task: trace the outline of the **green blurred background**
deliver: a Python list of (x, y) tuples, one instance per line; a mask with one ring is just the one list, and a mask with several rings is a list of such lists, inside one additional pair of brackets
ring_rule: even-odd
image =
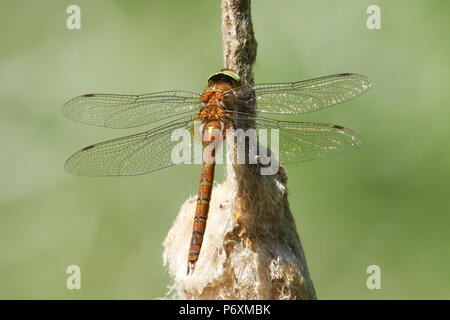
[[(223, 67), (219, 1), (2, 1), (0, 5), (0, 142), (1, 146), (0, 215), (0, 298), (60, 299), (99, 298), (151, 299), (164, 296), (171, 281), (162, 263), (162, 243), (182, 203), (197, 192), (200, 166), (180, 166), (137, 177), (107, 178), (90, 178), (67, 175), (62, 168), (65, 159), (82, 146), (143, 130), (112, 130), (87, 126), (65, 119), (60, 111), (62, 104), (76, 95), (89, 92), (140, 93), (172, 89), (202, 90), (209, 75)], [(449, 121), (450, 114), (448, 16), (450, 1), (373, 1), (357, 0), (335, 1), (253, 1), (253, 23), (259, 47), (254, 73), (256, 82), (293, 81), (342, 72), (357, 72), (368, 76), (374, 83), (373, 89), (365, 96), (330, 109), (294, 118), (300, 120), (336, 123), (351, 128), (361, 135), (363, 142), (360, 151), (340, 157), (288, 165), (290, 201), (317, 293), (320, 299), (450, 299), (449, 203), (450, 177)], [(80, 265), (82, 273), (82, 290), (66, 290), (67, 265)], [(381, 6), (382, 30), (368, 30), (366, 9), (371, 3)], [(381, 290), (368, 290), (366, 268), (373, 264), (380, 265), (382, 274)], [(69, 4), (81, 6), (81, 30), (68, 30), (65, 25)], [(217, 180), (223, 181), (225, 168), (219, 167)]]

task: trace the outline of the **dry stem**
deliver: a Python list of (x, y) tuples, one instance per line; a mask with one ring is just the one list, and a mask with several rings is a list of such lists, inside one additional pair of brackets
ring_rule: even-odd
[[(178, 297), (184, 299), (317, 299), (308, 270), (303, 250), (288, 203), (286, 186), (287, 180), (286, 171), (281, 165), (277, 175), (264, 176), (259, 174), (258, 166), (228, 164), (227, 169), (227, 177), (225, 182), (213, 188), (209, 214), (203, 245), (194, 274), (186, 277), (186, 261), (197, 197), (190, 197), (183, 205), (164, 242), (165, 250), (163, 256), (164, 262), (174, 280), (171, 292), (175, 291)], [(244, 84), (253, 84), (252, 65), (255, 61), (257, 44), (253, 32), (250, 8), (250, 0), (222, 0), (222, 22), (225, 68), (234, 69), (241, 77)]]

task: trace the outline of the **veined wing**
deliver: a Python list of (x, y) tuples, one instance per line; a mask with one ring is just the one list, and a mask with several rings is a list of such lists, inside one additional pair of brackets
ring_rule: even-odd
[(178, 129), (182, 129), (191, 130), (196, 117), (191, 116), (185, 116), (169, 124), (151, 130), (136, 134), (91, 145), (82, 149), (73, 155), (66, 161), (65, 166), (66, 171), (72, 174), (90, 176), (117, 176), (138, 175), (147, 173), (174, 165), (171, 154), (175, 145), (181, 143), (178, 141), (172, 141), (172, 133)]
[(273, 83), (257, 84), (253, 88), (244, 86), (232, 90), (237, 100), (243, 100), (247, 97), (247, 104), (250, 108), (256, 102), (257, 112), (280, 114), (298, 114), (310, 112), (325, 108), (336, 104), (345, 102), (365, 93), (371, 88), (372, 84), (368, 78), (360, 74), (344, 73), (307, 80), (289, 83)]
[(334, 156), (352, 151), (358, 148), (361, 143), (359, 136), (351, 130), (338, 125), (318, 123), (306, 122), (280, 121), (266, 118), (239, 116), (243, 120), (248, 119), (255, 122), (256, 128), (258, 132), (258, 137), (261, 133), (260, 129), (267, 129), (267, 145), (274, 153), (277, 149), (273, 147), (273, 134), (278, 135), (278, 155), (275, 155), (278, 160), (283, 163), (290, 163)]
[(198, 111), (200, 103), (200, 94), (184, 91), (166, 91), (161, 92), (139, 95), (99, 94), (87, 94), (76, 97), (64, 104), (62, 111), (64, 115), (73, 120), (92, 125), (113, 128), (126, 128), (139, 126), (182, 114), (192, 114)]

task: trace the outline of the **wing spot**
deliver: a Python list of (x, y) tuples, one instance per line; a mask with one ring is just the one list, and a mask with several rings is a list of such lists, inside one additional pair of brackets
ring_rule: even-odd
[(82, 151), (86, 151), (95, 147), (95, 144), (88, 146), (83, 148), (83, 149), (80, 150)]

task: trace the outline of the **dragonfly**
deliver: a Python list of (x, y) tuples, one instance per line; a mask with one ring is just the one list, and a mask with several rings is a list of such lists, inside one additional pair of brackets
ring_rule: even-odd
[(177, 142), (172, 137), (173, 132), (180, 129), (187, 130), (200, 139), (205, 151), (194, 218), (192, 234), (187, 256), (187, 275), (192, 274), (199, 256), (206, 228), (216, 162), (214, 157), (216, 148), (226, 137), (225, 133), (231, 129), (236, 129), (246, 123), (251, 123), (251, 127), (257, 129), (276, 129), (279, 135), (279, 149), (278, 160), (283, 164), (333, 156), (355, 150), (361, 143), (359, 136), (351, 130), (338, 125), (308, 122), (285, 121), (274, 119), (270, 115), (296, 115), (315, 111), (351, 100), (367, 92), (373, 84), (366, 76), (354, 73), (342, 73), (303, 81), (280, 83), (267, 83), (252, 85), (243, 84), (238, 74), (230, 69), (224, 69), (208, 77), (207, 88), (201, 93), (179, 90), (175, 90), (137, 95), (107, 94), (86, 94), (76, 97), (64, 104), (62, 111), (64, 115), (73, 120), (90, 125), (112, 128), (128, 128), (153, 124), (153, 128), (143, 132), (87, 146), (72, 155), (65, 163), (65, 170), (70, 174), (89, 176), (125, 176), (145, 174), (174, 165), (172, 151)]

